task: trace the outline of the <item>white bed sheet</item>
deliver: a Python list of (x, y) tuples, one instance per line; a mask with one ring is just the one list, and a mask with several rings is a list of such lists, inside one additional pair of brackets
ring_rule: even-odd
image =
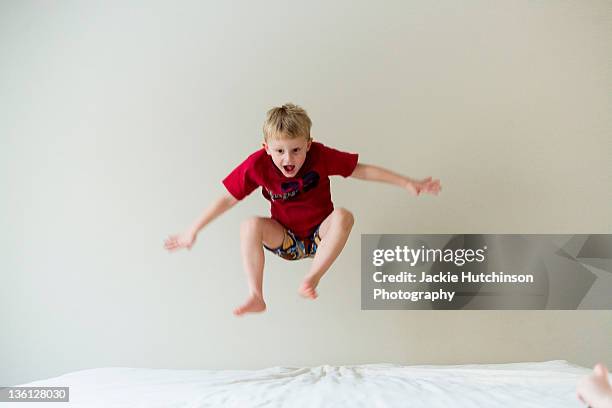
[[(122, 368), (116, 367), (81, 370), (50, 379), (33, 382), (19, 386), (70, 386), (70, 403), (55, 403), (43, 406), (64, 407), (191, 407), (310, 407), (425, 407), (429, 408), (444, 407), (582, 407), (575, 395), (575, 388), (579, 379), (588, 374), (591, 370), (560, 361), (483, 365), (425, 366), (407, 366), (388, 364), (375, 364), (348, 366), (322, 366), (302, 368), (277, 367), (259, 370), (185, 370)], [(0, 403), (0, 406), (41, 407), (40, 403)]]

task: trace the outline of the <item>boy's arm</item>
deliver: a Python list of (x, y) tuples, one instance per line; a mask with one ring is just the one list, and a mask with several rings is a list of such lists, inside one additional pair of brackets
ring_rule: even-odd
[(407, 189), (416, 195), (418, 195), (422, 192), (430, 192), (436, 195), (441, 189), (438, 179), (432, 181), (431, 177), (421, 180), (415, 180), (410, 178), (393, 172), (382, 167), (358, 163), (350, 177), (364, 180), (384, 182), (398, 186)]
[(215, 200), (197, 219), (185, 232), (169, 236), (165, 241), (164, 245), (167, 250), (172, 251), (182, 248), (192, 249), (191, 248), (195, 241), (198, 233), (203, 227), (232, 207), (239, 201), (229, 193), (226, 193)]
[(229, 193), (225, 193), (214, 201), (207, 209), (205, 209), (198, 219), (191, 226), (188, 231), (196, 235), (199, 231), (216, 218), (231, 208), (239, 201)]
[(364, 180), (385, 182), (396, 185), (400, 187), (406, 187), (406, 185), (412, 181), (410, 178), (395, 173), (381, 167), (359, 163), (358, 163), (350, 177)]

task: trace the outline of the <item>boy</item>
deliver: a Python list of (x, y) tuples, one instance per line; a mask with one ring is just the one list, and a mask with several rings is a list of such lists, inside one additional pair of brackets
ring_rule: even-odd
[(429, 177), (419, 181), (410, 179), (379, 167), (358, 163), (358, 154), (342, 152), (313, 141), (310, 135), (311, 121), (305, 110), (298, 106), (289, 103), (269, 110), (263, 127), (264, 139), (263, 148), (252, 154), (223, 180), (228, 193), (219, 198), (196, 220), (191, 228), (181, 234), (169, 236), (165, 242), (165, 248), (170, 251), (185, 247), (189, 249), (195, 242), (198, 231), (260, 186), (264, 197), (271, 202), (271, 217), (252, 217), (241, 224), (241, 251), (243, 266), (247, 274), (250, 294), (246, 302), (234, 310), (235, 315), (266, 311), (262, 289), (264, 258), (263, 247), (287, 260), (296, 260), (308, 257), (315, 257), (309, 271), (298, 291), (305, 298), (313, 299), (317, 297), (316, 288), (320, 280), (343, 249), (353, 225), (353, 215), (344, 208), (334, 208), (331, 198), (329, 176), (336, 175), (391, 183), (406, 189), (416, 195), (426, 192), (437, 195), (441, 188), (438, 180), (433, 180)]

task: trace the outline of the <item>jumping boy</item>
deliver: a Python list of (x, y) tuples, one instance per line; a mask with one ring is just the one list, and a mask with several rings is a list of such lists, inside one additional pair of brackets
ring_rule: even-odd
[(183, 233), (169, 236), (165, 242), (165, 248), (170, 251), (182, 248), (191, 248), (202, 228), (261, 186), (264, 197), (271, 202), (271, 217), (252, 217), (242, 223), (240, 232), (242, 262), (247, 275), (250, 294), (246, 302), (234, 310), (236, 316), (251, 312), (263, 312), (266, 308), (262, 290), (264, 259), (263, 247), (284, 259), (293, 260), (314, 257), (310, 270), (297, 292), (305, 298), (316, 299), (316, 286), (344, 247), (354, 222), (352, 213), (343, 208), (334, 208), (331, 197), (329, 176), (338, 175), (346, 177), (391, 183), (407, 190), (417, 196), (422, 193), (438, 194), (441, 189), (439, 181), (429, 177), (422, 180), (413, 180), (380, 167), (358, 163), (358, 154), (339, 151), (312, 140), (310, 135), (311, 121), (305, 110), (298, 106), (289, 103), (269, 110), (263, 128), (264, 137), (263, 148), (255, 152), (233, 170), (223, 181), (228, 192), (219, 198)]

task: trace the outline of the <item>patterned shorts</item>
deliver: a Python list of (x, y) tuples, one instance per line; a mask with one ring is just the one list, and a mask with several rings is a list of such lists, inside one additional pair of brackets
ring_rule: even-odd
[(285, 228), (285, 231), (283, 243), (278, 247), (274, 249), (268, 247), (264, 244), (264, 248), (287, 260), (297, 260), (310, 257), (314, 257), (321, 240), (319, 233), (320, 225), (316, 227), (311, 235), (303, 240), (296, 237), (293, 232)]

